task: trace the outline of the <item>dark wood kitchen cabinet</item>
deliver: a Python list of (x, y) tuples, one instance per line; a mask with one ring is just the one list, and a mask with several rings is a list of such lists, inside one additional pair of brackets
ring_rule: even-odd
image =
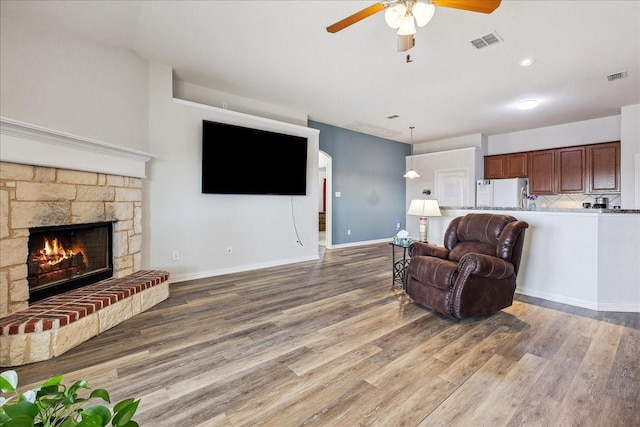
[(591, 193), (608, 193), (620, 191), (620, 141), (596, 144), (586, 146), (588, 178), (588, 191)]
[(587, 164), (586, 161), (586, 148), (583, 146), (576, 146), (559, 149), (555, 149), (555, 161), (556, 165), (555, 170), (556, 174), (555, 191), (556, 194), (574, 193), (586, 193), (586, 182), (587, 176), (585, 168)]
[(484, 179), (500, 179), (506, 177), (505, 155), (493, 155), (491, 156), (485, 156), (484, 161)]
[(510, 153), (498, 155), (484, 156), (484, 162), (485, 170), (484, 179), (496, 179), (522, 177), (529, 177), (529, 192), (542, 195), (559, 194), (594, 194), (603, 193), (607, 194), (620, 192), (620, 141), (532, 151)]
[(521, 153), (512, 153), (499, 155), (485, 156), (484, 161), (485, 172), (483, 177), (486, 179), (497, 179), (523, 177), (527, 177), (527, 155), (526, 151)]
[(528, 156), (526, 152), (522, 152), (520, 153), (513, 153), (505, 155), (506, 159), (506, 167), (508, 178), (528, 177), (527, 168), (528, 167), (527, 162)]
[(528, 152), (528, 165), (529, 187), (529, 193), (540, 194), (554, 194), (555, 186), (555, 150), (542, 150), (536, 151)]

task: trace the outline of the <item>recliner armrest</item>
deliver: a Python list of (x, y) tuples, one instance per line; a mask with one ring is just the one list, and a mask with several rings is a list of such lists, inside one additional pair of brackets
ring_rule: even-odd
[(514, 268), (513, 264), (500, 258), (488, 255), (476, 253), (468, 253), (460, 259), (459, 264), (460, 276), (467, 277), (472, 274), (491, 279), (504, 279), (514, 274)]
[(449, 252), (446, 248), (430, 244), (423, 242), (415, 241), (411, 243), (409, 250), (409, 254), (411, 257), (416, 256), (431, 256), (443, 259), (448, 259)]

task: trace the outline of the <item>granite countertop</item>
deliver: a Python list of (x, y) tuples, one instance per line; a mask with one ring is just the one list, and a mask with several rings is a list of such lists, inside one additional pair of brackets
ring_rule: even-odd
[(552, 212), (584, 213), (595, 213), (636, 214), (640, 213), (640, 209), (622, 209), (600, 208), (566, 208), (544, 207), (529, 208), (511, 207), (485, 207), (463, 206), (441, 206), (440, 209), (451, 210), (489, 210), (512, 211)]

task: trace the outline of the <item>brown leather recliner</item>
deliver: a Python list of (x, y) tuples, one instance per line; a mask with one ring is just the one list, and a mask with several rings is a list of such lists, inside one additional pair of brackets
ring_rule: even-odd
[(460, 319), (491, 314), (512, 305), (516, 286), (516, 277), (519, 269), (527, 223), (508, 215), (473, 213), (453, 219), (446, 230), (444, 237), (444, 248), (423, 242), (413, 242), (409, 248), (410, 260), (408, 267), (406, 281), (406, 292), (413, 300), (442, 314)]

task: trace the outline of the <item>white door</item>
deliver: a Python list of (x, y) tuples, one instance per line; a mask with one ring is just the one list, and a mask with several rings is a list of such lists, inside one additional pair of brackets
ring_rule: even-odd
[(440, 206), (456, 206), (458, 207), (469, 206), (468, 202), (467, 191), (468, 170), (466, 168), (460, 169), (435, 170), (436, 193), (435, 196)]

